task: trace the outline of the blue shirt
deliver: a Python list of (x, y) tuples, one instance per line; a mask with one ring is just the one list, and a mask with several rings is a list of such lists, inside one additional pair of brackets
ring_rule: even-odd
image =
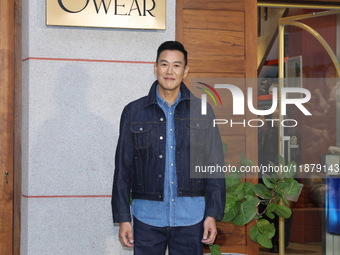
[(205, 208), (205, 201), (204, 197), (177, 197), (177, 186), (176, 163), (175, 156), (176, 148), (174, 116), (175, 109), (181, 98), (180, 92), (175, 102), (171, 106), (158, 94), (158, 86), (156, 87), (157, 95), (157, 102), (165, 114), (166, 120), (166, 160), (164, 182), (164, 201), (158, 201), (135, 199), (132, 202), (132, 213), (134, 217), (146, 224), (153, 226), (160, 227), (191, 226), (203, 220)]

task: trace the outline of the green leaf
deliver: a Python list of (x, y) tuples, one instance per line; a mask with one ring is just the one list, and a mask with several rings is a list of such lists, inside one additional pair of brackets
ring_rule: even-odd
[(240, 156), (240, 165), (243, 166), (252, 166), (254, 165), (253, 161), (247, 158), (242, 154)]
[(250, 237), (252, 241), (257, 242), (257, 235), (259, 234), (258, 230), (258, 226), (256, 224), (252, 226), (250, 230)]
[(288, 193), (286, 192), (290, 189), (290, 185), (289, 183), (281, 182), (279, 183), (278, 184), (274, 190), (274, 191), (280, 195), (280, 197), (281, 197), (286, 194)]
[(272, 203), (268, 205), (265, 211), (265, 213), (270, 219), (274, 219), (275, 217), (275, 215), (271, 212), (275, 211), (276, 207), (277, 209), (277, 205), (276, 203)]
[(245, 195), (245, 193), (242, 189), (241, 191), (235, 191), (234, 194), (236, 198), (236, 200), (240, 201), (244, 199)]
[(279, 183), (275, 189), (275, 192), (279, 193), (281, 198), (282, 197), (287, 195), (292, 196), (297, 195), (300, 191), (300, 187), (299, 183), (295, 180), (293, 180), (293, 181), (289, 183), (290, 182), (283, 182)]
[(266, 213), (265, 213), (267, 217), (271, 218), (269, 219), (274, 219), (275, 217), (275, 215), (271, 212), (266, 211)]
[(277, 178), (273, 178), (268, 175), (269, 174), (264, 174), (262, 178), (263, 181), (265, 185), (269, 188), (275, 188), (277, 180), (278, 180)]
[(283, 172), (284, 177), (287, 178), (292, 178), (296, 175), (297, 167), (295, 162), (293, 161), (292, 161), (288, 163), (286, 167), (285, 165), (285, 170), (287, 170), (287, 172)]
[(288, 218), (290, 217), (292, 212), (291, 212), (290, 208), (287, 207), (283, 205), (278, 205), (274, 212), (279, 216), (283, 218)]
[(299, 194), (300, 190), (300, 186), (299, 183), (295, 180), (293, 180), (290, 184), (289, 182), (290, 186), (287, 189), (285, 193), (285, 195), (294, 196), (298, 194)]
[(279, 163), (281, 166), (285, 166), (285, 161), (284, 156), (283, 158), (280, 154), (278, 157)]
[(233, 207), (229, 208), (228, 211), (226, 211), (224, 215), (222, 220), (225, 222), (227, 222), (232, 221), (239, 212), (241, 208), (241, 202), (237, 201), (236, 201)]
[(253, 220), (256, 215), (257, 211), (257, 204), (258, 204), (260, 200), (258, 198), (250, 196), (248, 196), (246, 200), (242, 203), (239, 211), (235, 218), (231, 221), (236, 225), (238, 225), (240, 226), (245, 224)]
[(254, 184), (247, 182), (245, 184), (244, 182), (244, 187), (243, 189), (246, 195), (250, 195), (254, 196), (255, 195), (254, 190)]
[(282, 200), (284, 203), (285, 204), (288, 206), (290, 205), (289, 201), (284, 197), (282, 197)]
[(243, 191), (244, 184), (242, 181), (236, 188), (235, 190), (236, 192)]
[(233, 194), (229, 193), (228, 194), (227, 192), (226, 197), (225, 212), (229, 211), (231, 209), (235, 206), (236, 200), (235, 196)]
[(275, 209), (276, 209), (278, 205), (276, 203), (272, 203), (268, 205), (266, 209), (266, 211), (271, 212), (275, 211)]
[(273, 196), (272, 195), (269, 189), (263, 184), (259, 183), (254, 186), (254, 190), (255, 194), (256, 194), (260, 197), (265, 199), (269, 199)]
[(280, 177), (278, 173), (272, 173), (270, 177), (278, 180), (276, 180), (277, 182), (280, 178)]
[(269, 222), (269, 221), (265, 219), (262, 219), (258, 221), (257, 220), (256, 224), (258, 227), (259, 233), (262, 234), (266, 235), (268, 238), (272, 238), (275, 234), (275, 228), (274, 224)]
[(253, 241), (258, 243), (263, 246), (269, 248), (273, 247), (272, 246), (271, 238), (274, 236), (275, 232), (275, 228), (274, 224), (264, 219), (260, 219), (262, 220), (257, 221), (255, 225), (250, 229), (250, 237)]
[(271, 248), (273, 247), (271, 239), (267, 237), (267, 236), (263, 234), (259, 234), (257, 237), (257, 242), (261, 245), (266, 248)]
[(221, 251), (220, 250), (220, 246), (216, 244), (214, 244), (209, 247), (211, 252), (211, 255), (222, 255)]
[(240, 173), (229, 173), (231, 174), (227, 174), (225, 179), (226, 183), (226, 188), (227, 192), (234, 191), (242, 181)]

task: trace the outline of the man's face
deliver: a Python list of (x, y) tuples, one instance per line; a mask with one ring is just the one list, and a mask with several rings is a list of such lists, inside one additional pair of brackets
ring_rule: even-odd
[(154, 72), (157, 77), (158, 83), (160, 87), (159, 89), (166, 90), (179, 90), (179, 87), (183, 79), (187, 76), (189, 68), (185, 66), (184, 55), (183, 53), (177, 50), (166, 50), (161, 52), (159, 56), (158, 61), (154, 67)]

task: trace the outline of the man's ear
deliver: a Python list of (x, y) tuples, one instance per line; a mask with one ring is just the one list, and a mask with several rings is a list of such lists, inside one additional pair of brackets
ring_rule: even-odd
[(157, 78), (157, 62), (155, 62), (154, 65), (154, 74)]
[(186, 65), (184, 72), (183, 78), (186, 78), (187, 74), (188, 76), (189, 71), (189, 67), (190, 66)]

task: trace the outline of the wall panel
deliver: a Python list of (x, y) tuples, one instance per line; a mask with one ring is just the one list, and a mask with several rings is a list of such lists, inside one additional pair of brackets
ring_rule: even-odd
[[(253, 0), (222, 0), (218, 1), (188, 0), (177, 0), (176, 38), (184, 43), (189, 53), (190, 74), (185, 83), (196, 86), (197, 80), (210, 78), (230, 78), (256, 78), (256, 71), (257, 11), (257, 2)], [(257, 163), (257, 129), (238, 125), (220, 125), (220, 130), (223, 142), (228, 144), (229, 150), (226, 156), (225, 161), (233, 165), (239, 166), (240, 154), (243, 154)], [(228, 223), (219, 223), (219, 234), (216, 243), (222, 246), (222, 251), (244, 253), (252, 255), (258, 254), (258, 246), (249, 239), (249, 233), (250, 225), (238, 227)], [(247, 109), (245, 115), (233, 116), (232, 111), (233, 100), (230, 92), (220, 92), (223, 103), (223, 108), (215, 107), (215, 115), (219, 118), (240, 122), (256, 118)], [(247, 87), (252, 87), (256, 92), (256, 81), (239, 86), (245, 95)], [(247, 181), (257, 182), (257, 179), (252, 178)], [(256, 93), (254, 93), (254, 99), (256, 103)]]
[(175, 1), (166, 1), (166, 30), (145, 30), (46, 26), (45, 21), (46, 0), (22, 1), (22, 41), (23, 46), (22, 67), (22, 164), (21, 255), (59, 254), (122, 255), (134, 254), (132, 250), (123, 248), (118, 239), (118, 226), (113, 224), (110, 206), (114, 168), (114, 158), (122, 109), (126, 104), (147, 94), (154, 79), (153, 69), (157, 48), (162, 42), (175, 39)]

